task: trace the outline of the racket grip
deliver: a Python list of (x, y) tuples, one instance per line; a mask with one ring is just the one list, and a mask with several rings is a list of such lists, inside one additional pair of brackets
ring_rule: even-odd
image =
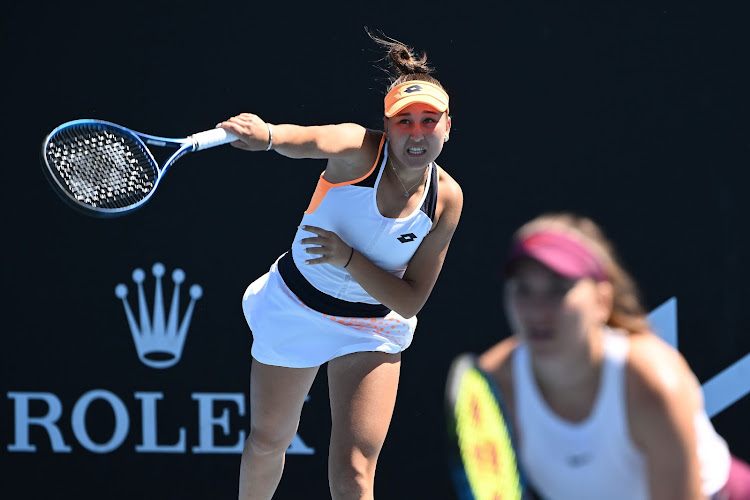
[(222, 128), (217, 128), (193, 134), (190, 138), (192, 139), (194, 146), (193, 152), (222, 145), (238, 140), (238, 137)]

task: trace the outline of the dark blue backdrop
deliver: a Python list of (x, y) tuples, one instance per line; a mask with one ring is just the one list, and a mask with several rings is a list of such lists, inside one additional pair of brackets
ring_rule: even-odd
[[(350, 2), (226, 3), (187, 2), (170, 7), (146, 2), (120, 6), (97, 3), (40, 4), (12, 1), (1, 17), (5, 151), (3, 183), (3, 256), (2, 442), (3, 498), (236, 498), (238, 457), (235, 447), (248, 425), (244, 395), (248, 386), (250, 336), (239, 307), (242, 292), (288, 245), (324, 164), (222, 148), (184, 157), (166, 177), (154, 199), (141, 211), (115, 221), (85, 218), (63, 206), (46, 183), (38, 162), (42, 140), (57, 124), (80, 117), (108, 120), (151, 134), (179, 137), (208, 127), (241, 111), (251, 111), (272, 122), (311, 124), (349, 121), (380, 127), (385, 76), (376, 66), (381, 55), (362, 29), (369, 26), (426, 51), (450, 94), (454, 133), (439, 162), (464, 186), (464, 215), (433, 296), (422, 312), (415, 342), (405, 354), (397, 409), (378, 469), (376, 489), (380, 498), (453, 498), (442, 456), (442, 394), (447, 365), (458, 351), (481, 351), (509, 333), (500, 306), (496, 273), (511, 231), (544, 210), (570, 209), (592, 216), (605, 227), (641, 286), (650, 310), (674, 296), (678, 305), (679, 348), (703, 383), (750, 353), (747, 220), (749, 205), (745, 184), (749, 148), (746, 52), (750, 39), (740, 11), (689, 2), (674, 7), (663, 1), (638, 9), (607, 0), (593, 8), (552, 6), (535, 0), (483, 7), (452, 3), (359, 6)], [(180, 317), (185, 314), (191, 284), (201, 287), (181, 354), (174, 366), (157, 370), (139, 360), (116, 285), (127, 285), (129, 304), (137, 311), (137, 289), (130, 276), (137, 267), (145, 270), (146, 303), (154, 310), (153, 264), (165, 265), (164, 302), (173, 296), (172, 271), (183, 269)], [(295, 454), (290, 455), (278, 498), (327, 498), (326, 453), (330, 423), (325, 375), (321, 372), (304, 411)], [(744, 397), (712, 419), (735, 453), (750, 460), (750, 398)]]

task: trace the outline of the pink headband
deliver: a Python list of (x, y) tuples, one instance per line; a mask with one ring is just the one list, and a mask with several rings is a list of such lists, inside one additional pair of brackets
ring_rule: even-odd
[(509, 274), (510, 266), (522, 257), (529, 257), (538, 261), (555, 272), (568, 278), (577, 279), (589, 277), (601, 282), (609, 278), (602, 263), (589, 248), (561, 231), (544, 230), (530, 235), (515, 243), (511, 249), (505, 264), (505, 275)]

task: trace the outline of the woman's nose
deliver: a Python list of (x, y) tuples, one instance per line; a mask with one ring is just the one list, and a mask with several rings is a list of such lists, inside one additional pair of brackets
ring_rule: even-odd
[(414, 140), (423, 140), (425, 135), (423, 130), (419, 126), (415, 126), (411, 132), (410, 137)]

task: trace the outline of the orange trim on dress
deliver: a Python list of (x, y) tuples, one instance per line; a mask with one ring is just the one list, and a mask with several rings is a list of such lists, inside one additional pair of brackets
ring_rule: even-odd
[(365, 174), (359, 178), (353, 180), (337, 183), (332, 183), (323, 178), (325, 171), (321, 174), (309, 205), (304, 214), (311, 214), (316, 210), (326, 195), (330, 188), (354, 184), (363, 180), (372, 174), (372, 173), (378, 165), (386, 138), (386, 134), (383, 132), (375, 162), (371, 169)]

